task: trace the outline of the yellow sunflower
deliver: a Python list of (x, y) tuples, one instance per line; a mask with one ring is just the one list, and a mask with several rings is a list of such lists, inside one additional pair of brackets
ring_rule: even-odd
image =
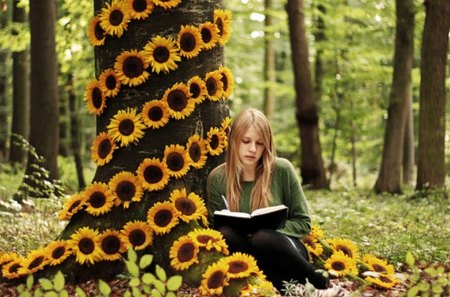
[(121, 86), (121, 84), (117, 74), (115, 70), (111, 68), (107, 68), (109, 69), (104, 70), (100, 76), (99, 79), (100, 87), (102, 91), (105, 95), (107, 97), (114, 97), (119, 93)]
[(102, 9), (99, 15), (100, 23), (101, 26), (106, 33), (113, 36), (121, 37), (128, 26), (130, 19), (130, 14), (128, 13), (127, 8), (124, 1), (120, 0), (114, 0), (110, 3), (106, 3), (106, 7), (102, 8)]
[(143, 54), (146, 60), (151, 66), (153, 72), (160, 73), (161, 71), (167, 74), (171, 71), (177, 69), (178, 65), (176, 63), (182, 60), (179, 54), (179, 48), (176, 42), (171, 38), (165, 38), (158, 35), (145, 45), (143, 50)]
[(180, 56), (184, 57), (188, 59), (191, 59), (197, 56), (200, 52), (202, 48), (202, 37), (198, 28), (192, 25), (188, 25), (186, 26), (182, 26), (178, 34), (178, 43), (180, 47)]
[(226, 117), (222, 120), (221, 125), (221, 129), (219, 130), (222, 130), (225, 134), (226, 135), (228, 136), (230, 131), (231, 118), (230, 117)]
[(72, 250), (76, 258), (76, 261), (81, 264), (87, 263), (92, 264), (102, 259), (103, 255), (99, 245), (99, 234), (97, 230), (94, 230), (88, 227), (83, 227), (79, 229), (72, 235), (69, 241), (69, 246)]
[(383, 275), (381, 274), (376, 277), (372, 276), (365, 277), (365, 281), (366, 281), (376, 286), (387, 289), (390, 289), (396, 285), (401, 282), (398, 279), (391, 275)]
[(188, 172), (190, 164), (187, 153), (182, 145), (174, 144), (169, 145), (165, 147), (164, 153), (164, 157), (163, 162), (167, 163), (167, 168), (170, 176), (177, 178), (184, 176)]
[(199, 196), (193, 192), (188, 195), (185, 188), (180, 189), (176, 189), (171, 192), (170, 197), (170, 201), (172, 201), (176, 208), (180, 213), (180, 219), (185, 222), (188, 222), (192, 220), (196, 220), (201, 218), (206, 221), (207, 211), (206, 206)]
[(207, 157), (206, 155), (208, 151), (207, 149), (205, 140), (201, 138), (198, 134), (193, 134), (195, 135), (190, 136), (187, 143), (186, 148), (190, 163), (191, 166), (197, 169), (201, 169), (206, 163)]
[(221, 81), (223, 85), (223, 98), (227, 98), (231, 96), (234, 88), (234, 80), (233, 75), (229, 68), (225, 67), (219, 67), (218, 71), (221, 75)]
[(63, 240), (58, 240), (52, 242), (47, 245), (46, 249), (46, 253), (49, 260), (49, 264), (50, 266), (54, 266), (60, 264), (71, 255), (71, 250), (67, 241)]
[(24, 257), (16, 257), (16, 258), (10, 261), (2, 266), (2, 274), (4, 278), (11, 279), (17, 278), (23, 275), (21, 273), (21, 269), (24, 265), (25, 259)]
[(122, 257), (121, 253), (125, 251), (125, 247), (122, 241), (120, 232), (114, 230), (108, 229), (103, 231), (99, 239), (99, 246), (103, 253), (102, 259), (105, 260), (112, 261), (121, 259)]
[(207, 134), (207, 149), (210, 154), (215, 156), (219, 155), (223, 152), (227, 145), (227, 138), (224, 132), (220, 130), (216, 127), (211, 127)]
[(130, 221), (125, 225), (121, 231), (121, 238), (124, 244), (126, 249), (132, 247), (136, 250), (140, 250), (144, 249), (153, 243), (153, 232), (150, 226), (147, 222), (139, 221)]
[(12, 253), (3, 253), (0, 257), (0, 266), (2, 266), (12, 261), (14, 261), (18, 259), (20, 257), (16, 254), (18, 253), (10, 252)]
[(106, 36), (105, 32), (101, 26), (100, 24), (100, 20), (98, 16), (93, 16), (89, 22), (87, 34), (90, 42), (93, 46), (99, 46), (104, 45), (105, 41), (105, 36)]
[(130, 11), (130, 15), (132, 19), (142, 20), (147, 18), (152, 12), (154, 7), (153, 1), (151, 0), (129, 0), (128, 3), (128, 11)]
[(205, 23), (199, 25), (199, 30), (202, 38), (203, 48), (207, 50), (212, 49), (217, 43), (219, 39), (219, 30), (215, 24), (211, 22), (205, 22)]
[(200, 104), (206, 98), (207, 94), (206, 85), (204, 81), (198, 76), (193, 76), (187, 83), (188, 88), (189, 92), (191, 95), (190, 100), (194, 102), (196, 104)]
[(324, 234), (322, 229), (317, 225), (313, 224), (311, 229), (311, 233), (310, 233), (313, 237), (318, 239), (319, 240), (324, 238)]
[(347, 239), (335, 238), (327, 240), (327, 241), (331, 248), (335, 251), (341, 251), (346, 255), (351, 258), (355, 260), (359, 260), (359, 249), (357, 245), (352, 241)]
[(218, 38), (219, 43), (223, 46), (227, 43), (231, 35), (231, 21), (232, 17), (231, 12), (230, 10), (225, 10), (217, 9), (215, 10), (214, 11), (214, 22), (218, 28), (219, 40)]
[(78, 193), (77, 194), (73, 194), (64, 204), (64, 205), (62, 209), (59, 213), (58, 218), (61, 220), (68, 220), (76, 213), (80, 210), (85, 207), (85, 197)]
[(148, 212), (147, 220), (154, 232), (159, 235), (163, 235), (169, 233), (171, 229), (177, 225), (179, 221), (179, 217), (180, 213), (171, 202), (158, 202), (153, 205)]
[(131, 50), (122, 52), (116, 59), (114, 66), (114, 68), (117, 74), (118, 78), (122, 84), (130, 86), (137, 86), (142, 84), (151, 76), (146, 70), (149, 66), (144, 57), (143, 53), (133, 49)]
[(220, 72), (218, 71), (214, 71), (207, 73), (205, 79), (205, 83), (207, 91), (207, 97), (212, 101), (217, 101), (221, 99), (223, 97), (224, 93), (224, 85), (222, 81), (222, 76)]
[(44, 269), (44, 268), (49, 262), (49, 260), (47, 256), (45, 248), (41, 248), (36, 250), (31, 251), (23, 261), (23, 265), (20, 269), (19, 273), (22, 274), (32, 274), (40, 270)]
[(167, 166), (165, 162), (161, 162), (158, 158), (145, 158), (139, 166), (137, 170), (137, 174), (140, 181), (145, 190), (154, 191), (161, 190), (168, 184), (169, 180), (169, 172)]
[(365, 254), (363, 257), (363, 262), (368, 266), (370, 270), (381, 274), (386, 274), (390, 275), (394, 274), (395, 270), (393, 265), (389, 264), (386, 260), (382, 259), (370, 254)]
[(103, 113), (104, 109), (106, 106), (106, 98), (99, 81), (97, 80), (92, 80), (87, 84), (85, 98), (86, 104), (86, 108), (88, 112), (94, 114), (99, 115)]
[(113, 156), (113, 153), (116, 148), (114, 141), (107, 132), (101, 132), (94, 140), (91, 149), (91, 159), (95, 162), (97, 166), (102, 166), (110, 162)]
[(161, 7), (165, 9), (165, 10), (177, 7), (182, 1), (183, 0), (153, 0), (153, 3), (156, 5)]
[(144, 129), (146, 128), (142, 120), (141, 114), (136, 114), (136, 108), (128, 108), (125, 110), (119, 110), (117, 114), (113, 116), (113, 117), (109, 125), (107, 126), (108, 132), (112, 139), (119, 142), (121, 146), (127, 146), (132, 143), (137, 143), (144, 135)]
[(94, 216), (98, 216), (108, 212), (111, 210), (114, 203), (114, 197), (107, 184), (100, 182), (93, 182), (92, 184), (88, 185), (82, 195), (85, 197), (86, 208), (86, 212)]
[(228, 246), (223, 237), (222, 233), (216, 230), (211, 229), (196, 229), (192, 231), (187, 234), (189, 236), (196, 242), (198, 246), (207, 250), (215, 250), (225, 255), (229, 255)]
[(166, 125), (169, 121), (169, 113), (166, 101), (156, 100), (152, 100), (147, 102), (143, 105), (142, 112), (142, 116), (144, 124), (148, 127), (153, 129), (157, 129), (162, 127)]
[(230, 279), (235, 278), (245, 278), (257, 273), (259, 270), (256, 261), (252, 256), (238, 252), (236, 252), (231, 255), (220, 260), (224, 262), (228, 267), (228, 271), (227, 275)]
[(303, 242), (305, 245), (310, 254), (311, 254), (318, 257), (322, 255), (323, 251), (323, 247), (321, 243), (318, 242), (316, 238), (315, 238), (310, 235), (307, 235), (303, 240)]
[(356, 261), (348, 256), (342, 251), (335, 251), (331, 256), (331, 257), (326, 260), (324, 266), (327, 271), (331, 274), (338, 277), (344, 276), (349, 274), (354, 275), (358, 274), (358, 270), (356, 266)]
[(176, 240), (173, 244), (170, 249), (169, 254), (171, 261), (170, 263), (173, 268), (179, 271), (187, 270), (191, 265), (195, 263), (199, 263), (198, 255), (199, 249), (193, 240), (188, 236), (183, 236)]
[(209, 296), (216, 295), (221, 295), (223, 292), (223, 288), (228, 285), (228, 278), (227, 274), (228, 268), (227, 264), (221, 261), (212, 264), (207, 268), (205, 272), (202, 276), (202, 279), (200, 289), (201, 293)]
[(132, 172), (123, 171), (116, 174), (110, 179), (109, 184), (109, 188), (111, 189), (114, 199), (114, 203), (116, 207), (122, 204), (123, 208), (126, 209), (128, 208), (131, 202), (140, 202), (143, 194), (143, 189), (140, 183), (138, 178)]
[(189, 99), (191, 94), (189, 92), (188, 88), (185, 84), (181, 83), (177, 83), (170, 88), (166, 90), (163, 96), (162, 101), (166, 103), (170, 116), (178, 120), (183, 119), (189, 116), (194, 111), (195, 105), (193, 101)]

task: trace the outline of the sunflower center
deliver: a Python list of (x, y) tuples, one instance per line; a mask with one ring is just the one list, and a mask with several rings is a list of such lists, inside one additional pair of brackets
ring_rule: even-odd
[(102, 240), (102, 242), (101, 246), (103, 251), (107, 254), (111, 255), (119, 252), (121, 243), (119, 238), (117, 236), (113, 235), (109, 235)]
[(341, 271), (345, 270), (345, 267), (346, 269), (345, 263), (338, 261), (334, 261), (331, 266), (333, 270), (337, 271)]
[(52, 252), (51, 257), (54, 259), (58, 259), (62, 257), (65, 253), (66, 251), (65, 247), (59, 247), (55, 248)]
[(98, 22), (95, 26), (94, 32), (96, 39), (101, 40), (105, 37), (105, 32), (101, 26), (100, 27), (100, 22)]
[(384, 266), (377, 264), (373, 264), (372, 267), (375, 272), (381, 273), (385, 273), (387, 272)]
[(206, 87), (209, 95), (211, 96), (215, 94), (217, 94), (216, 93), (218, 89), (217, 83), (215, 79), (213, 78), (208, 78), (206, 81)]
[(28, 266), (28, 270), (29, 268), (30, 270), (40, 266), (43, 262), (45, 258), (44, 256), (40, 256), (36, 258), (32, 261), (31, 262)]
[(159, 106), (155, 106), (151, 108), (150, 109), (148, 112), (148, 116), (150, 119), (151, 120), (156, 122), (160, 120), (163, 116), (163, 112), (161, 108)]
[(103, 139), (99, 144), (98, 150), (98, 154), (101, 159), (103, 159), (107, 157), (111, 151), (112, 147), (112, 145), (109, 139)]
[(177, 111), (181, 111), (186, 108), (187, 104), (187, 99), (186, 95), (183, 91), (179, 90), (174, 90), (169, 93), (167, 98), (169, 107), (173, 110)]
[(196, 40), (193, 34), (189, 33), (186, 33), (182, 35), (180, 39), (180, 45), (181, 49), (187, 52), (189, 52), (195, 49), (196, 45)]
[(79, 249), (83, 254), (87, 255), (91, 254), (94, 250), (95, 249), (95, 245), (94, 241), (90, 238), (83, 238), (79, 241), (78, 245)]
[(112, 26), (118, 26), (122, 23), (124, 16), (121, 10), (116, 9), (112, 11), (111, 12), (109, 16), (109, 20)]
[(235, 273), (234, 274), (246, 271), (247, 269), (248, 271), (248, 264), (243, 261), (233, 261), (229, 263), (229, 270), (227, 270), (231, 273)]
[(170, 56), (170, 54), (169, 49), (165, 47), (159, 46), (160, 47), (156, 47), (153, 54), (154, 59), (159, 63), (163, 63), (167, 62)]
[(116, 190), (117, 194), (122, 201), (130, 201), (134, 196), (136, 192), (136, 188), (133, 182), (129, 181), (123, 181), (119, 182), (116, 188)]
[(212, 136), (210, 140), (210, 147), (214, 150), (215, 148), (216, 150), (219, 145), (219, 137), (216, 134), (212, 135)]
[(201, 243), (202, 244), (207, 244), (208, 242), (209, 241), (213, 239), (211, 236), (207, 235), (200, 235), (196, 237), (197, 241)]
[(202, 41), (207, 44), (208, 43), (212, 40), (212, 35), (210, 30), (206, 28), (202, 28), (201, 33)]
[(97, 109), (100, 109), (103, 103), (103, 99), (102, 92), (100, 89), (100, 88), (95, 87), (92, 91), (92, 102), (93, 106)]
[(176, 172), (181, 170), (184, 166), (184, 160), (182, 155), (177, 152), (173, 152), (167, 155), (167, 165), (170, 170)]
[(392, 280), (389, 278), (385, 276), (381, 275), (380, 274), (379, 278), (382, 282), (388, 284), (392, 283)]
[(190, 215), (194, 214), (196, 210), (196, 206), (194, 202), (191, 200), (187, 198), (180, 198), (175, 201), (175, 207), (184, 215), (190, 216)]
[(106, 201), (106, 197), (104, 193), (102, 192), (95, 192), (90, 196), (89, 201), (90, 205), (95, 208), (100, 208), (105, 205)]
[(121, 134), (127, 136), (132, 134), (134, 130), (135, 126), (133, 121), (130, 119), (125, 119), (120, 122), (118, 129), (120, 133)]
[(216, 271), (212, 273), (208, 279), (207, 283), (207, 287), (211, 289), (215, 289), (221, 287), (225, 278), (225, 274), (221, 271)]
[(216, 24), (219, 30), (219, 35), (222, 36), (223, 34), (223, 29), (224, 27), (223, 22), (221, 18), (218, 18)]
[(178, 260), (181, 262), (187, 262), (191, 260), (194, 256), (195, 246), (193, 243), (189, 242), (184, 244), (179, 248), (177, 255)]
[(223, 84), (223, 89), (226, 90), (228, 89), (228, 79), (226, 75), (222, 75), (221, 80), (221, 81)]
[(188, 152), (190, 157), (193, 162), (198, 162), (201, 156), (201, 149), (199, 144), (197, 143), (192, 143), (190, 147), (189, 148)]
[(171, 211), (169, 210), (163, 209), (165, 210), (160, 210), (155, 216), (155, 224), (160, 227), (164, 227), (168, 225), (171, 221), (173, 217), (173, 215)]
[(68, 213), (72, 212), (72, 210), (73, 210), (81, 204), (81, 200), (79, 200), (75, 201), (70, 207), (69, 206)]
[(163, 172), (160, 167), (154, 166), (149, 166), (145, 168), (144, 173), (143, 175), (146, 181), (151, 184), (159, 182), (163, 177)]
[(133, 230), (130, 232), (128, 237), (130, 242), (133, 246), (139, 246), (145, 243), (146, 237), (146, 235), (144, 231), (139, 229), (135, 229), (137, 230)]
[(196, 98), (200, 95), (201, 91), (200, 86), (198, 84), (194, 83), (193, 82), (190, 86), (190, 93), (192, 94), (192, 98)]
[(138, 77), (138, 76), (142, 75), (142, 74), (144, 70), (144, 66), (142, 60), (138, 57), (134, 56), (130, 56), (124, 61), (123, 66), (123, 71), (126, 76), (132, 78)]
[(147, 3), (146, 0), (134, 0), (132, 4), (133, 10), (137, 12), (141, 12), (145, 11), (147, 7)]
[(19, 269), (21, 266), (21, 265), (17, 263), (18, 264), (15, 264), (11, 265), (11, 266), (8, 270), (9, 273), (16, 273)]
[(348, 247), (339, 245), (339, 246), (336, 247), (337, 252), (338, 251), (342, 251), (343, 253), (351, 258), (353, 257), (353, 253), (352, 252)]
[(107, 89), (112, 90), (116, 89), (117, 81), (114, 75), (110, 75), (106, 77), (105, 84), (107, 88)]

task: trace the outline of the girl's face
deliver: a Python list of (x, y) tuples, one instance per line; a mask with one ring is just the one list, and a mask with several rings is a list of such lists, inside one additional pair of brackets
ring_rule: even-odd
[(248, 169), (250, 168), (254, 169), (261, 157), (265, 149), (263, 142), (263, 139), (260, 134), (252, 124), (247, 130), (239, 141), (238, 150), (239, 159), (244, 167)]

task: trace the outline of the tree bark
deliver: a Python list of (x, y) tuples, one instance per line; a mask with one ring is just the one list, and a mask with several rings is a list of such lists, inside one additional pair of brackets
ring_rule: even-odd
[(406, 121), (411, 104), (410, 92), (411, 84), (411, 73), (413, 56), (414, 40), (413, 32), (414, 24), (413, 0), (396, 0), (396, 29), (393, 80), (391, 89), (387, 124), (385, 132), (383, 154), (379, 174), (374, 189), (378, 193), (382, 192), (397, 193), (402, 193), (402, 178), (403, 150), (405, 134)]
[(59, 143), (58, 154), (64, 157), (68, 157), (71, 154), (70, 149), (70, 143), (71, 141), (69, 137), (70, 123), (70, 117), (68, 97), (69, 96), (65, 91), (65, 87), (66, 86), (62, 85), (58, 87), (59, 93), (58, 91), (59, 97)]
[(275, 57), (274, 41), (272, 32), (273, 30), (273, 15), (272, 17), (273, 1), (271, 0), (265, 0), (265, 18), (264, 25), (265, 29), (264, 42), (264, 99), (264, 105), (263, 109), (265, 114), (270, 121), (273, 117), (275, 101), (274, 86), (276, 82)]
[(426, 14), (422, 38), (421, 61), (420, 102), (419, 119), (418, 154), (417, 182), (416, 187), (419, 190), (431, 188), (442, 189), (445, 184), (445, 120), (446, 102), (445, 75), (447, 62), (448, 46), (448, 36), (450, 25), (450, 2), (447, 0), (438, 0), (432, 1), (426, 0), (425, 3)]
[[(8, 146), (9, 125), (8, 124), (8, 112), (9, 106), (7, 97), (7, 93), (8, 75), (7, 77), (8, 70), (6, 66), (7, 64), (7, 60), (9, 55), (8, 51), (4, 49), (0, 49), (0, 65), (3, 65), (0, 71), (0, 162), (7, 158)], [(8, 6), (6, 0), (2, 0), (0, 3), (1, 14), (0, 25), (1, 30), (6, 27), (8, 23), (9, 19), (8, 14)]]
[(300, 169), (303, 184), (309, 186), (314, 189), (327, 188), (327, 182), (321, 154), (321, 149), (319, 137), (319, 117), (313, 89), (311, 72), (308, 59), (309, 57), (305, 26), (304, 7), (304, 0), (288, 0), (287, 7), (290, 34), (292, 57), (292, 62), (294, 74), (296, 95), (296, 106), (297, 110), (296, 115), (300, 133), (301, 145), (301, 162)]
[[(413, 177), (414, 173), (415, 163), (415, 154), (414, 131), (414, 117), (412, 108), (412, 104), (411, 104), (409, 108), (406, 122), (404, 142), (403, 157), (403, 184), (407, 185), (413, 183), (414, 179)], [(412, 102), (412, 97), (410, 93), (409, 97)]]

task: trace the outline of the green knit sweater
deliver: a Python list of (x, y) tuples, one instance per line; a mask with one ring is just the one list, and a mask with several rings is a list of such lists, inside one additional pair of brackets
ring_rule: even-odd
[[(298, 177), (292, 165), (288, 160), (281, 158), (276, 158), (275, 169), (272, 178), (270, 189), (272, 196), (271, 206), (283, 204), (288, 207), (288, 219), (284, 228), (276, 230), (286, 235), (298, 238), (302, 238), (310, 232), (311, 228), (311, 221), (306, 200)], [(225, 205), (221, 195), (226, 195), (226, 182), (224, 168), (211, 174), (208, 179), (207, 192), (207, 205), (210, 223), (213, 225), (213, 215), (214, 211), (224, 209)], [(253, 182), (243, 182), (243, 192), (240, 202), (239, 211), (250, 213), (250, 197), (253, 186)]]

